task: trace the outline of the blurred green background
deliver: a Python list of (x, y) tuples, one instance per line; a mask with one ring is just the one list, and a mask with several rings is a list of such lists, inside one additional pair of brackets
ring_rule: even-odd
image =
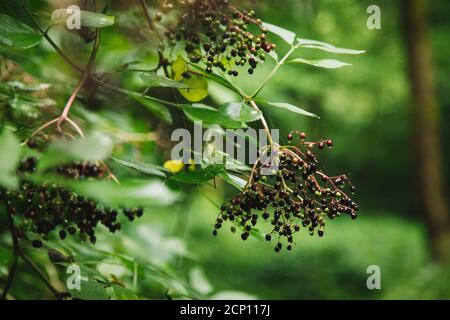
[[(101, 235), (97, 246), (141, 259), (146, 259), (163, 268), (168, 268), (209, 296), (214, 293), (224, 294), (218, 297), (252, 297), (266, 299), (450, 299), (450, 272), (447, 265), (432, 257), (431, 240), (434, 231), (426, 227), (426, 216), (422, 209), (418, 172), (423, 169), (417, 166), (410, 92), (412, 80), (408, 71), (408, 52), (404, 28), (405, 7), (400, 1), (320, 0), (285, 0), (281, 1), (254, 1), (255, 9), (263, 20), (294, 31), (299, 37), (324, 41), (342, 47), (366, 50), (366, 54), (355, 56), (339, 56), (309, 49), (299, 50), (295, 55), (306, 58), (335, 58), (351, 63), (351, 67), (336, 70), (318, 69), (304, 65), (285, 66), (260, 95), (268, 100), (290, 102), (319, 115), (320, 120), (264, 109), (272, 128), (281, 128), (283, 138), (292, 129), (306, 130), (311, 138), (333, 138), (335, 148), (322, 154), (322, 166), (331, 174), (348, 173), (359, 190), (355, 197), (360, 206), (360, 215), (355, 222), (345, 217), (327, 224), (326, 236), (322, 238), (300, 235), (292, 252), (275, 253), (271, 245), (255, 238), (243, 242), (238, 235), (222, 229), (217, 238), (211, 236), (212, 227), (218, 211), (205, 197), (204, 192), (216, 203), (220, 203), (237, 191), (219, 181), (217, 187), (185, 188), (184, 201), (167, 208), (148, 210), (143, 219), (127, 226), (120, 236)], [(441, 151), (443, 165), (440, 174), (444, 181), (444, 190), (450, 190), (448, 168), (450, 131), (447, 124), (450, 119), (450, 62), (449, 58), (450, 4), (429, 0), (428, 24), (439, 119), (436, 129), (441, 139), (437, 147)], [(119, 1), (115, 8), (122, 8), (118, 24), (124, 28), (122, 34), (110, 29), (104, 31), (99, 59), (101, 68), (107, 69), (138, 58), (150, 67), (156, 60), (142, 48), (146, 42), (133, 49), (130, 38), (139, 36), (130, 33), (140, 18), (140, 12)], [(69, 69), (65, 70), (59, 58), (48, 47), (46, 55), (27, 57), (22, 65), (27, 71), (51, 82), (58, 78), (66, 80)], [(141, 110), (127, 110), (129, 115), (116, 119), (121, 110), (133, 107), (125, 100), (104, 97), (96, 99), (88, 109), (96, 110), (98, 104), (104, 109), (101, 114), (113, 121), (135, 128), (149, 128), (146, 120), (130, 120), (132, 116), (141, 114)], [(164, 298), (164, 291), (150, 273), (139, 279), (140, 294), (148, 298)], [(273, 67), (269, 58), (265, 67), (257, 70), (253, 77), (244, 75), (235, 81), (250, 93)], [(373, 3), (381, 7), (381, 30), (368, 30), (366, 8)], [(370, 264), (381, 267), (381, 290), (370, 290), (366, 288), (367, 268)], [(140, 149), (141, 160), (160, 162), (168, 158), (154, 151), (155, 146), (151, 143)], [(220, 89), (212, 87), (213, 97), (210, 104), (228, 99)], [(122, 79), (127, 86), (138, 88), (137, 76), (130, 74)], [(56, 71), (37, 67), (43, 63), (62, 66)], [(17, 286), (27, 288), (32, 281), (23, 276)], [(115, 116), (104, 110), (105, 105), (118, 112)], [(46, 256), (35, 253), (37, 259), (45, 260)], [(131, 150), (122, 150), (124, 155), (130, 155)], [(442, 194), (448, 203), (448, 191)], [(280, 41), (280, 52), (286, 49)], [(33, 294), (40, 297), (43, 289)]]

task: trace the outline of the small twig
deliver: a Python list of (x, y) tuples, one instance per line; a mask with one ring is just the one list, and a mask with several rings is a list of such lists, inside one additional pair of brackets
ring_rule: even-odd
[(19, 251), (20, 256), (33, 270), (39, 278), (46, 286), (52, 293), (55, 297), (57, 299), (61, 299), (62, 294), (55, 288), (54, 287), (32, 260), (25, 255), (24, 253), (20, 252)]

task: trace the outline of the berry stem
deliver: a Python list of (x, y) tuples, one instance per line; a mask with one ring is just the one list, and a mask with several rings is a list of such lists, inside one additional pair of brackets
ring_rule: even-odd
[(250, 99), (254, 99), (267, 84), (275, 75), (277, 72), (290, 56), (299, 46), (299, 44), (295, 45), (293, 45), (290, 49), (285, 55), (276, 65), (272, 71), (265, 79), (255, 91), (254, 93), (250, 95)]

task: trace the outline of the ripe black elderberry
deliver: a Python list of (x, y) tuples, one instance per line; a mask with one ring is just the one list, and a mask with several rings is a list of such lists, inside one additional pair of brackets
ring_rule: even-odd
[[(95, 230), (100, 223), (113, 233), (121, 229), (121, 225), (118, 221), (118, 214), (116, 210), (99, 205), (90, 199), (53, 184), (44, 184), (38, 185), (26, 181), (24, 176), (19, 188), (14, 190), (0, 190), (1, 200), (5, 202), (8, 211), (18, 223), (16, 227), (18, 237), (22, 239), (26, 232), (37, 236), (32, 242), (33, 248), (41, 248), (44, 240), (48, 240), (51, 233), (57, 230), (59, 238), (63, 241), (69, 235), (74, 236), (78, 231), (79, 237), (83, 242), (88, 240), (94, 245), (96, 241)], [(104, 170), (96, 164), (85, 162), (83, 163), (73, 163), (56, 168), (56, 173), (73, 179), (96, 178), (101, 178)], [(22, 173), (34, 172), (37, 165), (37, 159), (30, 157), (21, 161), (18, 170)], [(130, 221), (143, 216), (144, 211), (140, 208), (135, 209), (123, 209), (124, 213)]]
[[(315, 142), (307, 142), (305, 133), (294, 131), (288, 135), (288, 140), (292, 141), (291, 145), (285, 147), (277, 146), (275, 150), (266, 150), (269, 154), (273, 151), (278, 153), (279, 166), (274, 175), (266, 176), (263, 183), (262, 172), (263, 166), (259, 159), (254, 168), (247, 184), (243, 191), (221, 207), (221, 211), (216, 221), (216, 225), (228, 220), (233, 224), (234, 228), (239, 227), (244, 231), (241, 236), (244, 241), (249, 237), (249, 231), (256, 227), (261, 216), (263, 221), (270, 221), (271, 229), (265, 236), (266, 241), (277, 240), (275, 249), (277, 253), (283, 248), (281, 240), (285, 239), (288, 244), (286, 248), (290, 252), (294, 243), (293, 235), (301, 230), (300, 224), (313, 236), (316, 232), (319, 237), (325, 236), (326, 217), (331, 220), (344, 214), (349, 215), (354, 220), (357, 216), (358, 206), (343, 190), (348, 184), (354, 194), (356, 189), (345, 175), (330, 177), (323, 173), (318, 167), (317, 156), (313, 153), (315, 146), (320, 150), (326, 145), (330, 147), (334, 144), (331, 140), (323, 140)], [(299, 142), (296, 146), (294, 141), (297, 135)]]
[[(236, 8), (227, 0), (191, 0), (187, 1), (161, 0), (159, 12), (168, 12), (175, 8), (179, 10), (179, 18), (173, 26), (167, 28), (165, 35), (170, 43), (179, 43), (183, 41), (190, 62), (195, 63), (204, 62), (207, 72), (212, 72), (214, 67), (233, 76), (240, 75), (236, 68), (249, 64), (248, 73), (253, 74), (255, 68), (265, 60), (265, 54), (275, 50), (276, 46), (267, 40), (267, 29), (263, 27), (261, 20), (256, 18), (254, 11), (247, 12)], [(259, 32), (256, 34), (249, 32), (250, 26), (255, 26)]]

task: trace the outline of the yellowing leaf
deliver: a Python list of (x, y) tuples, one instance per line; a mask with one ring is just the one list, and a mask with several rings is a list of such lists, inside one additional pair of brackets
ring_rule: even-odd
[(169, 160), (165, 162), (163, 166), (166, 169), (172, 173), (177, 173), (183, 170), (184, 166), (184, 163), (180, 160)]
[(182, 75), (184, 72), (188, 70), (187, 63), (180, 55), (177, 59), (172, 63), (173, 79), (182, 83), (188, 87), (187, 89), (179, 89), (180, 94), (184, 96), (188, 101), (193, 102), (198, 102), (204, 99), (208, 96), (208, 84), (207, 80), (203, 77), (197, 75), (193, 75), (188, 79), (184, 79)]
[(188, 89), (179, 89), (179, 91), (188, 101), (193, 102), (198, 102), (204, 99), (208, 96), (208, 83), (205, 78), (195, 75), (194, 75), (189, 79), (185, 79), (180, 81), (189, 87)]
[(187, 64), (185, 60), (180, 56), (178, 56), (177, 60), (174, 61), (172, 65), (173, 77), (174, 80), (176, 81), (180, 81), (182, 78), (182, 73), (186, 71), (187, 69)]

